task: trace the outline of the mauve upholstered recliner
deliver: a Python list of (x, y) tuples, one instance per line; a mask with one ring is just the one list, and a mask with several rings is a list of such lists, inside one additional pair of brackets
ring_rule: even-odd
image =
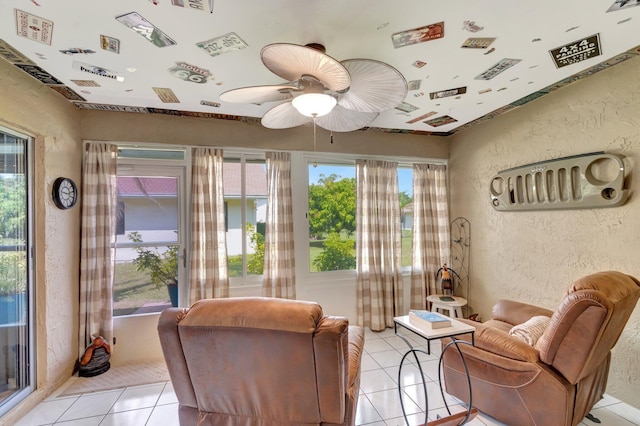
[(168, 369), (179, 404), (180, 425), (256, 426), (297, 425), (354, 425), (359, 391), (361, 357), (364, 341), (363, 328), (349, 325), (347, 318), (326, 316), (318, 303), (272, 298), (223, 298), (200, 300), (187, 309), (174, 308), (166, 310), (161, 314), (158, 325), (159, 336)]
[[(640, 281), (620, 272), (609, 271), (588, 275), (574, 282), (566, 291), (561, 303), (555, 311), (513, 301), (501, 300), (493, 307), (492, 319), (484, 323), (465, 322), (476, 326), (475, 347), (460, 344), (470, 373), (473, 396), (472, 404), (480, 410), (509, 425), (572, 426), (578, 425), (605, 393), (611, 357), (611, 351), (621, 334), (640, 296)], [(468, 402), (468, 382), (457, 351), (448, 349), (444, 354), (443, 371), (447, 392)], [(549, 324), (533, 347), (508, 333), (513, 327), (524, 323), (534, 316), (550, 316)]]

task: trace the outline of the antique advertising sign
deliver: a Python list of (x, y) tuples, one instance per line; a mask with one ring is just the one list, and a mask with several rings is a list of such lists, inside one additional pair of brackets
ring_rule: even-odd
[(74, 103), (78, 108), (83, 109), (104, 111), (121, 112), (125, 112), (148, 113), (147, 108), (143, 107), (139, 107), (118, 105), (101, 104), (89, 103)]
[(424, 42), (445, 37), (444, 36), (444, 22), (440, 22), (422, 27), (396, 33), (391, 35), (394, 48), (398, 48), (410, 45)]
[(66, 98), (73, 101), (84, 101), (86, 100), (70, 88), (66, 86), (48, 86), (52, 89), (56, 91), (62, 95)]
[(461, 87), (452, 89), (444, 90), (435, 92), (431, 92), (429, 95), (431, 100), (435, 99), (438, 99), (446, 97), (455, 96), (462, 94), (466, 94), (467, 89), (466, 85), (465, 87)]
[(45, 70), (35, 65), (21, 64), (14, 64), (18, 67), (38, 80), (47, 85), (64, 85), (64, 83), (59, 80)]
[(176, 44), (176, 42), (136, 12), (130, 12), (130, 13), (116, 17), (117, 20), (155, 45), (159, 47), (163, 47)]
[(469, 38), (460, 46), (463, 48), (474, 48), (485, 49), (489, 47), (495, 40), (495, 38)]
[(424, 123), (429, 125), (433, 127), (437, 127), (452, 123), (459, 121), (447, 115), (445, 115), (440, 117), (425, 121)]
[(479, 75), (474, 78), (480, 80), (489, 80), (513, 66), (520, 62), (522, 60), (518, 59), (504, 58), (503, 59)]
[(17, 33), (18, 35), (44, 44), (51, 45), (53, 26), (53, 22), (28, 13), (20, 10), (16, 9), (16, 21)]
[(164, 88), (154, 87), (152, 88), (163, 103), (178, 103), (180, 102), (174, 92), (169, 88)]
[(432, 111), (430, 112), (425, 114), (414, 118), (406, 122), (408, 124), (413, 124), (419, 121), (424, 120), (425, 120), (430, 117), (437, 114), (437, 112), (436, 111)]
[(409, 113), (418, 109), (418, 107), (411, 104), (404, 102), (400, 102), (402, 103), (397, 106), (394, 108), (404, 112)]
[(189, 64), (184, 62), (177, 62), (175, 67), (169, 68), (169, 73), (173, 76), (185, 81), (189, 82), (198, 83), (206, 83), (208, 78), (211, 77), (211, 72), (205, 69), (200, 68), (194, 65)]
[(76, 48), (70, 48), (62, 50), (60, 50), (61, 53), (72, 56), (76, 54), (91, 54), (96, 52), (90, 49), (79, 48), (75, 47)]
[(231, 32), (222, 36), (196, 43), (196, 46), (204, 50), (208, 54), (213, 57), (235, 50), (243, 49), (249, 46), (235, 33)]
[[(181, 7), (185, 7), (185, 2), (187, 6), (188, 4), (188, 8), (200, 11), (205, 11), (205, 0), (171, 0), (172, 5)], [(213, 8), (212, 5), (213, 1), (210, 1), (208, 8), (211, 12)]]
[(410, 91), (416, 90), (420, 89), (421, 84), (421, 80), (412, 80), (407, 83), (408, 89)]
[(211, 101), (201, 100), (200, 103), (201, 105), (215, 107), (220, 107), (220, 103)]
[(73, 69), (79, 70), (85, 72), (100, 76), (122, 82), (125, 80), (124, 77), (120, 76), (117, 72), (108, 70), (108, 69), (96, 66), (78, 61), (73, 61), (72, 65)]
[(24, 64), (31, 65), (35, 66), (36, 64), (27, 57), (7, 43), (4, 40), (0, 39), (0, 55), (4, 58), (9, 62), (13, 64)]
[(120, 43), (119, 39), (100, 34), (100, 44), (102, 49), (108, 51), (115, 53), (119, 53), (120, 47)]
[(559, 68), (586, 60), (601, 54), (599, 34), (596, 34), (568, 44), (549, 51), (550, 54), (557, 68)]
[(83, 87), (102, 87), (96, 81), (92, 80), (72, 80), (74, 79), (70, 80), (77, 85)]

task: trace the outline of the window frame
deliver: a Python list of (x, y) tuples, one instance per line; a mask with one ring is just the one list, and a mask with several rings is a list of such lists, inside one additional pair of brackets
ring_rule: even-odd
[[(294, 179), (292, 183), (293, 190), (295, 249), (296, 265), (296, 277), (307, 282), (319, 282), (351, 280), (356, 278), (357, 270), (328, 271), (310, 272), (310, 261), (309, 242), (310, 240), (308, 219), (309, 209), (308, 191), (309, 179), (308, 171), (314, 162), (326, 164), (345, 165), (353, 165), (355, 171), (356, 159), (366, 159), (390, 161), (398, 162), (398, 168), (407, 168), (412, 169), (414, 163), (448, 164), (447, 160), (443, 159), (408, 157), (396, 157), (369, 155), (320, 153), (303, 152), (292, 156), (292, 162), (296, 161), (301, 164), (293, 164), (292, 173), (294, 169), (298, 175), (304, 172), (305, 179)], [(401, 268), (402, 275), (410, 275), (412, 267), (408, 265)], [(301, 221), (300, 213), (296, 213), (296, 207), (305, 206)], [(303, 196), (304, 203), (298, 202)], [(411, 194), (413, 199), (413, 189)]]
[[(142, 245), (151, 247), (175, 245), (179, 246), (178, 257), (178, 306), (186, 306), (188, 302), (189, 278), (189, 272), (190, 234), (190, 210), (188, 201), (191, 197), (191, 161), (190, 150), (183, 146), (174, 146), (170, 149), (148, 145), (142, 147), (138, 145), (132, 146), (124, 144), (118, 144), (118, 149), (132, 149), (152, 151), (184, 151), (184, 159), (139, 158), (131, 157), (118, 157), (117, 176), (164, 177), (171, 177), (177, 179), (177, 237), (175, 241), (155, 241)], [(114, 251), (120, 248), (133, 248), (141, 244), (129, 242), (113, 242)], [(116, 317), (128, 317), (142, 315), (157, 315), (158, 312), (120, 315)]]
[[(266, 150), (249, 150), (223, 149), (223, 161), (226, 162), (231, 159), (238, 160), (241, 165), (241, 192), (240, 196), (241, 212), (241, 223), (246, 225), (241, 228), (241, 253), (243, 261), (242, 270), (242, 276), (238, 277), (233, 277), (229, 276), (229, 286), (234, 288), (250, 286), (261, 286), (263, 281), (263, 275), (251, 274), (247, 274), (248, 254), (247, 246), (248, 244), (248, 239), (246, 231), (247, 212), (246, 173), (246, 164), (256, 161), (263, 161), (266, 169)], [(228, 234), (228, 212), (227, 201), (225, 201), (225, 209), (226, 231)], [(227, 240), (227, 251), (229, 246)]]
[(35, 232), (35, 190), (35, 168), (34, 164), (35, 140), (33, 136), (15, 131), (0, 125), (0, 134), (4, 134), (24, 141), (25, 190), (26, 214), (24, 223), (26, 234), (25, 248), (27, 261), (26, 268), (27, 309), (26, 316), (26, 341), (28, 345), (27, 364), (23, 371), (27, 376), (27, 385), (0, 403), (0, 418), (25, 399), (36, 390), (38, 381), (36, 370), (37, 363), (36, 314), (36, 259), (34, 243)]
[[(308, 193), (309, 175), (308, 169), (314, 162), (341, 165), (353, 165), (355, 171), (356, 159), (372, 159), (398, 162), (398, 167), (412, 168), (413, 163), (448, 164), (447, 159), (411, 157), (396, 157), (376, 155), (364, 155), (344, 153), (323, 153), (304, 151), (280, 150), (291, 154), (292, 190), (294, 225), (294, 236), (296, 267), (296, 281), (306, 283), (312, 286), (330, 283), (338, 284), (346, 280), (351, 281), (356, 278), (356, 270), (310, 272), (309, 233), (308, 215), (309, 207)], [(162, 145), (147, 143), (126, 144), (128, 143), (118, 143), (119, 148), (124, 149), (128, 148), (171, 151), (184, 150), (186, 157), (182, 160), (168, 159), (164, 160), (135, 158), (126, 158), (128, 162), (153, 166), (159, 161), (169, 163), (184, 165), (186, 171), (184, 197), (186, 204), (180, 214), (185, 223), (184, 241), (182, 247), (186, 249), (186, 257), (181, 264), (189, 264), (190, 240), (190, 213), (189, 200), (191, 200), (191, 145)], [(234, 158), (257, 159), (266, 161), (266, 153), (279, 150), (227, 147), (219, 147), (223, 152), (224, 159)], [(230, 288), (262, 287), (263, 275), (246, 275), (246, 246), (243, 246), (244, 254), (243, 277), (230, 277)], [(185, 285), (181, 286), (180, 294), (181, 306), (183, 301), (188, 300), (188, 268), (185, 268), (183, 281), (187, 280)], [(403, 276), (411, 273), (411, 266), (403, 266), (402, 271)], [(244, 181), (242, 187), (244, 203), (246, 203), (246, 189)], [(243, 223), (246, 223), (246, 204), (243, 208)]]
[[(311, 265), (310, 244), (309, 219), (309, 168), (315, 166), (313, 164), (331, 166), (352, 166), (354, 171), (354, 179), (356, 176), (356, 159), (346, 159), (342, 157), (332, 157), (327, 155), (307, 154), (304, 157), (304, 161), (306, 173), (306, 177), (305, 181), (306, 185), (304, 198), (305, 212), (305, 244), (304, 257), (299, 251), (296, 244), (296, 257), (304, 260), (305, 269), (304, 273), (310, 277), (326, 276), (330, 276), (332, 280), (351, 279), (356, 277), (357, 268), (332, 271), (321, 271), (311, 272)], [(294, 198), (293, 196), (295, 206), (295, 195)]]

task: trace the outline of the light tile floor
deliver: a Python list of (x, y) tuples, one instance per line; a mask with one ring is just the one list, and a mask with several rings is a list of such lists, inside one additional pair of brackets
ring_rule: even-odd
[[(61, 425), (70, 426), (107, 426), (111, 425), (144, 426), (178, 426), (177, 401), (171, 382), (161, 383), (79, 395), (59, 397), (55, 394), (45, 400), (18, 422), (17, 426)], [(356, 421), (356, 425), (385, 426), (405, 426), (397, 382), (399, 366), (403, 355), (407, 349), (406, 343), (395, 335), (391, 328), (379, 333), (366, 331), (362, 367), (361, 386)], [(402, 372), (403, 400), (408, 422), (411, 426), (424, 424), (425, 399), (423, 389), (423, 380), (415, 363), (404, 364)], [(640, 426), (640, 410), (607, 396), (591, 411), (601, 422), (598, 426)], [(429, 422), (446, 413), (437, 380), (439, 342), (432, 345), (432, 355), (421, 355), (420, 359), (426, 381), (429, 406)], [(481, 413), (467, 424), (477, 426), (499, 426), (503, 424)], [(464, 409), (457, 400), (447, 395), (446, 399), (453, 413)], [(423, 349), (427, 349), (424, 342), (415, 337), (408, 337)], [(597, 426), (597, 424), (585, 419), (580, 426)]]

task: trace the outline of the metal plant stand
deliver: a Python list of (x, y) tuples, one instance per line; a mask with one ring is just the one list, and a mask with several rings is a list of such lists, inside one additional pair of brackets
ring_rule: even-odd
[(459, 217), (450, 222), (450, 239), (451, 263), (450, 268), (455, 271), (458, 278), (456, 288), (454, 288), (454, 294), (467, 300), (465, 308), (464, 318), (469, 318), (470, 294), (470, 222), (465, 218)]

